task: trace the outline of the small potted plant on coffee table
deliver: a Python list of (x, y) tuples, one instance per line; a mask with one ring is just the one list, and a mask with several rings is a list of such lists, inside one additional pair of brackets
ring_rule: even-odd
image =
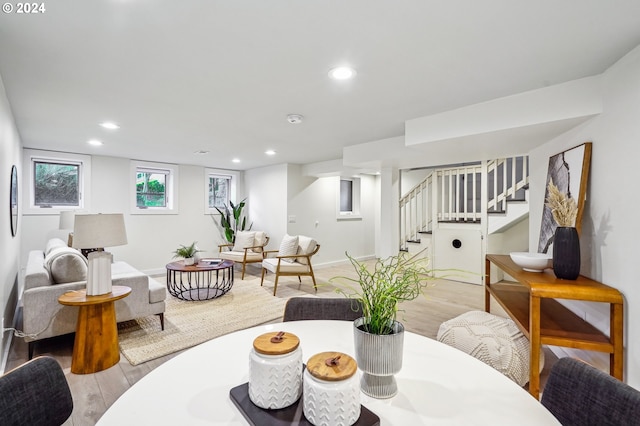
[(181, 245), (179, 248), (174, 251), (174, 258), (180, 257), (184, 259), (184, 264), (187, 266), (195, 264), (195, 257), (197, 253), (201, 251), (196, 246), (197, 242), (193, 242), (190, 246)]

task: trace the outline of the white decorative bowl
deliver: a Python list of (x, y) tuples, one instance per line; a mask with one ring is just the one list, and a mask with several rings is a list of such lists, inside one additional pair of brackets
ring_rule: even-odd
[(542, 272), (543, 270), (552, 266), (552, 255), (544, 253), (518, 252), (511, 252), (510, 256), (514, 263), (521, 267), (523, 270), (531, 272)]

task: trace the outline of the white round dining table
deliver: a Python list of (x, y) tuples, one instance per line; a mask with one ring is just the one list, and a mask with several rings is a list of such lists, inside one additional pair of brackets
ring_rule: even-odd
[[(105, 413), (98, 422), (98, 426), (145, 425), (242, 425), (249, 424), (229, 397), (230, 389), (248, 381), (249, 354), (255, 337), (267, 332), (280, 331), (293, 333), (299, 337), (305, 363), (316, 352), (337, 351), (354, 356), (353, 323), (344, 321), (293, 321), (254, 327), (222, 336), (194, 347), (169, 360), (145, 376), (122, 395)], [(380, 400), (361, 394), (361, 404), (380, 417), (380, 425), (519, 425), (560, 425), (551, 413), (526, 391), (494, 369), (461, 351), (426, 337), (405, 331), (403, 369), (396, 375), (399, 391), (394, 397)]]

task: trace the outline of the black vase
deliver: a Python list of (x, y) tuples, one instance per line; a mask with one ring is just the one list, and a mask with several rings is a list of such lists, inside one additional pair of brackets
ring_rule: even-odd
[(580, 268), (580, 252), (579, 237), (575, 227), (557, 227), (555, 232), (553, 246), (553, 269), (556, 277), (562, 279), (575, 280), (579, 276)]

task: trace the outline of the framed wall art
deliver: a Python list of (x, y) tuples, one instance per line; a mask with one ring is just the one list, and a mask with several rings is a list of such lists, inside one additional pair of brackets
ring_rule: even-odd
[(575, 199), (578, 207), (577, 216), (575, 226), (579, 234), (580, 233), (582, 217), (583, 212), (591, 157), (591, 151), (592, 145), (590, 141), (580, 145), (552, 156), (549, 159), (547, 178), (545, 184), (545, 204), (543, 210), (538, 249), (539, 253), (547, 253), (550, 247), (553, 242), (553, 238), (557, 225), (552, 216), (551, 210), (546, 205), (546, 201), (548, 197), (548, 184), (551, 179), (560, 191)]

